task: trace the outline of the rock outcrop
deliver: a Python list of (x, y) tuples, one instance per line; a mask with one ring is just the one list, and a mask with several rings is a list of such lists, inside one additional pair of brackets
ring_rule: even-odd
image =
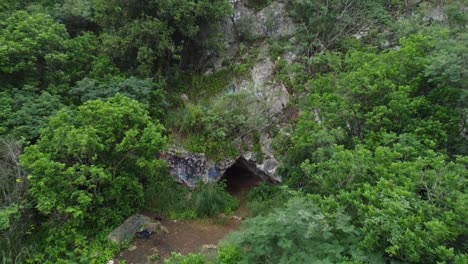
[[(258, 113), (265, 116), (269, 127), (260, 135), (259, 142), (261, 154), (257, 157), (258, 151), (241, 151), (238, 157), (217, 162), (207, 159), (203, 153), (190, 153), (179, 147), (174, 147), (160, 156), (167, 161), (170, 169), (170, 173), (187, 186), (194, 187), (201, 181), (206, 182), (217, 182), (222, 178), (227, 169), (236, 164), (242, 166), (264, 181), (269, 182), (281, 182), (281, 178), (275, 175), (279, 163), (274, 154), (272, 146), (272, 138), (268, 130), (276, 125), (283, 116), (283, 112), (289, 101), (289, 93), (285, 86), (274, 75), (280, 59), (290, 64), (296, 59), (296, 55), (290, 52), (279, 58), (271, 58), (268, 44), (264, 42), (258, 47), (258, 53), (249, 72), (244, 76), (233, 79), (226, 89), (230, 92), (245, 92), (254, 96), (267, 109)], [(228, 48), (226, 52), (211, 59), (212, 68), (208, 70), (207, 75), (222, 68), (222, 61), (236, 61), (241, 43), (246, 38), (256, 39), (284, 37), (294, 34), (296, 26), (288, 15), (285, 3), (276, 1), (258, 11), (247, 6), (245, 0), (230, 0), (235, 10), (234, 15), (225, 21), (224, 33)], [(253, 144), (250, 144), (248, 149), (252, 150)]]
[(207, 65), (212, 65), (215, 71), (221, 69), (224, 61), (233, 59), (237, 56), (241, 42), (247, 39), (276, 38), (291, 36), (298, 29), (293, 21), (288, 15), (286, 8), (286, 4), (278, 1), (273, 2), (258, 12), (252, 8), (248, 8), (244, 0), (229, 0), (234, 10), (234, 14), (224, 21), (223, 31), (226, 47), (226, 52), (219, 54), (214, 54), (210, 53), (205, 55), (212, 58), (207, 60)]
[(142, 230), (146, 230), (152, 233), (158, 232), (160, 228), (160, 223), (154, 221), (150, 218), (146, 216), (139, 214), (135, 214), (126, 219), (124, 223), (118, 227), (113, 230), (107, 237), (111, 241), (119, 245), (130, 242), (132, 240), (136, 233)]
[(242, 153), (237, 159), (229, 159), (219, 162), (215, 162), (206, 158), (203, 153), (190, 153), (184, 150), (178, 149), (172, 149), (167, 152), (160, 155), (160, 157), (166, 160), (169, 166), (170, 174), (176, 178), (180, 182), (190, 187), (195, 187), (199, 182), (211, 183), (220, 181), (227, 169), (228, 169), (236, 163), (250, 171), (254, 175), (266, 182), (280, 182), (281, 178), (275, 176), (275, 172), (279, 164), (272, 156), (266, 158), (262, 161), (257, 160), (256, 155), (251, 152)]

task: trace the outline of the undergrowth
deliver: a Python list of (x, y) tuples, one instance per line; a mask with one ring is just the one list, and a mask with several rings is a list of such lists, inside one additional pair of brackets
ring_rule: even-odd
[(244, 139), (252, 135), (258, 135), (266, 127), (267, 121), (267, 109), (266, 104), (262, 102), (251, 93), (243, 92), (237, 93), (230, 93), (210, 99), (209, 103), (203, 103), (196, 104), (188, 102), (181, 108), (173, 113), (167, 121), (167, 125), (173, 132), (181, 137), (180, 143), (190, 152), (203, 153), (209, 158), (215, 161), (220, 161), (226, 158), (231, 158), (237, 156)]
[(264, 183), (252, 189), (247, 195), (247, 205), (252, 212), (254, 216), (268, 213), (275, 209), (283, 206), (291, 197), (299, 195), (299, 193), (291, 190), (286, 186), (281, 186), (268, 184)]
[(229, 213), (236, 209), (239, 205), (239, 201), (230, 195), (225, 189), (225, 183), (207, 184), (201, 184), (193, 190), (183, 187), (168, 177), (166, 180), (161, 180), (156, 184), (152, 184), (146, 191), (147, 208), (152, 211), (162, 215), (168, 216), (169, 218), (183, 220), (210, 217), (214, 217), (222, 213)]
[(242, 63), (234, 64), (215, 72), (207, 74), (198, 73), (200, 74), (193, 73), (176, 77), (179, 77), (174, 80), (172, 85), (175, 89), (172, 100), (176, 107), (180, 105), (180, 98), (176, 98), (183, 94), (187, 95), (189, 99), (194, 102), (202, 102), (225, 91), (231, 81), (235, 78), (245, 77), (249, 72), (254, 62), (252, 56), (248, 56)]
[(229, 244), (223, 245), (219, 247), (217, 254), (215, 258), (211, 260), (206, 256), (200, 253), (191, 253), (187, 255), (181, 255), (183, 254), (173, 252), (171, 256), (164, 260), (164, 264), (237, 264), (241, 259), (241, 251), (236, 245)]
[(236, 209), (239, 205), (239, 201), (230, 195), (225, 189), (225, 183), (218, 183), (216, 184), (200, 184), (194, 192), (192, 196), (193, 207), (198, 217), (211, 217), (221, 213), (227, 213), (231, 212)]

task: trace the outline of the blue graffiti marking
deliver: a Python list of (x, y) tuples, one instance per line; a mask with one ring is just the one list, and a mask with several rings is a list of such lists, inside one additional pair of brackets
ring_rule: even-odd
[(209, 171), (209, 177), (213, 178), (217, 177), (218, 174), (215, 167), (213, 166), (212, 166)]

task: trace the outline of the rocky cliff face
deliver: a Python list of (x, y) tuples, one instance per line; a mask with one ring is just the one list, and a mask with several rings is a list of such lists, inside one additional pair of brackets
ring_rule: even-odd
[[(278, 61), (269, 57), (269, 47), (267, 43), (261, 40), (267, 38), (285, 37), (294, 34), (296, 26), (288, 15), (285, 4), (280, 2), (275, 2), (258, 11), (247, 6), (243, 0), (230, 0), (235, 11), (233, 16), (226, 20), (224, 31), (227, 47), (227, 51), (222, 55), (211, 58), (209, 64), (213, 66), (207, 73), (208, 74), (222, 69), (222, 62), (226, 60), (236, 61), (239, 54), (239, 47), (246, 36), (260, 41), (259, 51), (249, 72), (245, 76), (234, 79), (225, 89), (229, 92), (246, 92), (252, 94), (268, 108), (263, 113), (269, 121), (271, 126), (277, 126), (277, 121), (282, 118), (283, 111), (289, 100), (289, 93), (283, 84), (274, 78), (274, 71)], [(220, 180), (226, 170), (236, 162), (250, 171), (262, 180), (270, 182), (281, 182), (281, 178), (275, 174), (279, 164), (271, 146), (272, 138), (267, 128), (260, 136), (259, 143), (262, 158), (258, 157), (252, 150), (253, 144), (248, 151), (241, 151), (237, 158), (216, 162), (207, 159), (203, 153), (190, 153), (179, 147), (175, 147), (162, 155), (168, 162), (171, 174), (181, 182), (191, 187), (196, 186), (198, 182), (215, 182)], [(293, 62), (295, 54), (289, 54), (282, 59), (289, 63)]]
[(172, 149), (167, 152), (162, 154), (161, 157), (167, 161), (170, 169), (170, 174), (176, 177), (178, 181), (190, 187), (194, 187), (201, 181), (207, 183), (217, 182), (221, 180), (226, 170), (235, 164), (242, 166), (251, 172), (263, 181), (272, 183), (281, 181), (281, 179), (275, 176), (274, 173), (279, 163), (270, 161), (258, 162), (255, 154), (251, 152), (244, 152), (236, 159), (227, 159), (221, 162), (214, 162), (206, 158), (203, 153), (190, 153), (184, 150), (178, 149)]

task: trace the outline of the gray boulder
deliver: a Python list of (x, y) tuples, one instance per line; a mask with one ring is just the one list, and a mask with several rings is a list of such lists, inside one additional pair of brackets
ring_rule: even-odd
[(123, 224), (111, 231), (107, 237), (108, 239), (117, 244), (129, 243), (133, 238), (136, 232), (143, 230), (147, 230), (152, 233), (158, 232), (160, 228), (159, 223), (154, 221), (150, 218), (146, 216), (139, 214), (135, 214), (126, 219)]

